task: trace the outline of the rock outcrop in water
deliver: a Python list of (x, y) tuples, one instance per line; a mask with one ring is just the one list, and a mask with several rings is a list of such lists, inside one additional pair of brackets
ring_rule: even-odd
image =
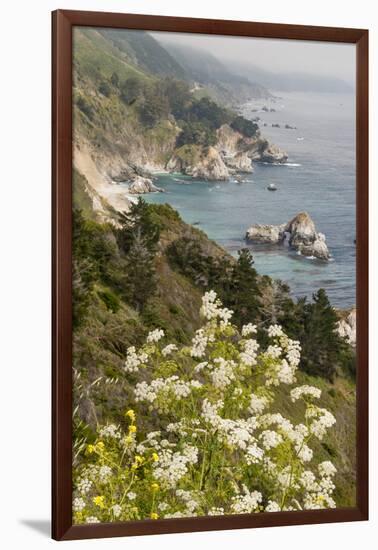
[(167, 169), (171, 172), (180, 172), (184, 174), (189, 175), (195, 178), (209, 180), (228, 180), (230, 174), (228, 169), (217, 149), (210, 147), (205, 148), (195, 145), (184, 145), (176, 151), (167, 164)]
[(330, 257), (324, 234), (317, 232), (313, 221), (307, 212), (301, 212), (286, 224), (276, 225), (254, 224), (247, 231), (246, 236), (246, 240), (252, 243), (285, 245), (290, 249), (292, 249), (305, 256), (319, 258), (317, 259), (328, 261)]
[(259, 131), (252, 137), (245, 136), (231, 128), (228, 124), (223, 124), (217, 131), (217, 143), (216, 147), (228, 166), (233, 166), (233, 159), (237, 159), (239, 154), (243, 159), (250, 159), (252, 169), (252, 161), (258, 161), (277, 164), (285, 163), (288, 158), (287, 153), (278, 147), (262, 137)]
[(288, 157), (286, 153), (278, 147), (269, 143), (266, 139), (262, 138), (259, 131), (252, 137), (247, 137), (232, 128), (227, 124), (223, 124), (217, 131), (217, 142), (215, 146), (205, 147), (193, 144), (188, 144), (176, 149), (167, 164), (166, 169), (171, 172), (179, 172), (199, 179), (210, 180), (228, 180), (231, 174), (253, 172), (253, 161), (259, 161), (267, 163), (277, 164), (286, 162)]
[(275, 164), (281, 164), (287, 162), (288, 158), (288, 154), (276, 145), (270, 144), (267, 148), (262, 151), (259, 160), (263, 162)]
[(128, 190), (130, 194), (142, 194), (154, 192), (163, 192), (164, 190), (154, 185), (151, 179), (146, 177), (137, 176), (134, 180), (129, 186)]

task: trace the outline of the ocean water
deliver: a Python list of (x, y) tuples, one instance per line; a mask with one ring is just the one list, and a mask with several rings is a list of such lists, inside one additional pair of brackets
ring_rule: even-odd
[[(260, 117), (259, 123), (264, 136), (288, 152), (289, 158), (287, 165), (273, 165), (255, 164), (253, 174), (247, 175), (244, 182), (208, 182), (195, 180), (181, 175), (159, 175), (157, 184), (165, 189), (166, 193), (150, 194), (145, 196), (147, 201), (153, 203), (170, 203), (188, 223), (195, 224), (235, 256), (240, 248), (246, 246), (244, 238), (247, 228), (254, 223), (280, 224), (288, 221), (300, 211), (307, 211), (314, 220), (317, 230), (324, 233), (333, 259), (328, 263), (302, 257), (279, 247), (265, 247), (250, 245), (258, 272), (272, 276), (288, 283), (294, 296), (299, 297), (312, 295), (319, 288), (325, 288), (334, 306), (345, 308), (355, 305), (355, 95), (298, 93), (282, 94), (277, 91), (278, 100), (253, 102), (243, 106), (243, 114), (248, 118)], [(267, 191), (269, 183), (275, 183), (277, 192)], [(277, 111), (267, 113), (260, 109), (264, 105)], [(283, 129), (284, 124), (296, 126), (295, 130)], [(282, 128), (272, 128), (271, 123), (280, 124)]]

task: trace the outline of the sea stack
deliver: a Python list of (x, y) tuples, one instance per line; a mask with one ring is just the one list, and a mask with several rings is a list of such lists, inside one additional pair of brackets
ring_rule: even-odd
[(163, 192), (164, 190), (154, 185), (151, 179), (146, 177), (137, 176), (134, 180), (129, 186), (128, 190), (130, 194), (142, 194), (154, 192)]
[(265, 244), (270, 244), (285, 245), (290, 249), (294, 250), (306, 257), (313, 257), (325, 261), (329, 261), (330, 255), (326, 242), (325, 235), (316, 231), (315, 224), (307, 212), (301, 212), (285, 224), (277, 225), (255, 224), (248, 229), (246, 235), (247, 242)]

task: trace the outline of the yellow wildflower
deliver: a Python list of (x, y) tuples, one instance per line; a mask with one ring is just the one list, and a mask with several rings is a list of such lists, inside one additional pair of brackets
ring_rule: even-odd
[(155, 452), (153, 452), (152, 457), (153, 461), (157, 462), (159, 459), (159, 457), (157, 453)]
[(134, 470), (136, 469), (144, 462), (144, 458), (142, 456), (138, 455), (137, 454), (134, 458), (134, 463), (133, 463), (131, 468)]
[(151, 489), (154, 491), (158, 491), (159, 489), (159, 485), (156, 483), (152, 483), (151, 485)]
[(103, 452), (105, 448), (104, 442), (100, 441), (96, 444), (96, 450), (100, 451), (98, 452)]
[(102, 494), (101, 496), (97, 496), (93, 497), (93, 502), (94, 504), (102, 509), (105, 508), (104, 500), (104, 496)]
[(158, 519), (159, 516), (158, 515), (156, 512), (152, 512), (150, 517), (152, 517), (150, 518), (154, 520)]
[(133, 438), (129, 435), (124, 438), (124, 443), (127, 445), (131, 444), (133, 442)]
[(95, 452), (95, 446), (92, 444), (90, 444), (87, 446), (87, 450), (88, 454), (93, 454), (91, 453)]
[(135, 433), (137, 430), (136, 426), (134, 425), (130, 425), (129, 428), (129, 433)]
[(129, 409), (125, 414), (125, 416), (130, 418), (132, 422), (135, 422), (136, 416), (135, 412), (133, 411), (135, 410)]

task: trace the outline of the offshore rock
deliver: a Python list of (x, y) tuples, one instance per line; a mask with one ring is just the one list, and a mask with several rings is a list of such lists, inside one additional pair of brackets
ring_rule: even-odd
[(313, 257), (322, 260), (329, 261), (330, 255), (326, 242), (325, 235), (316, 231), (315, 224), (307, 212), (301, 212), (286, 224), (276, 225), (254, 224), (246, 231), (246, 240), (252, 243), (285, 245), (290, 249), (295, 250), (302, 255), (308, 257)]

